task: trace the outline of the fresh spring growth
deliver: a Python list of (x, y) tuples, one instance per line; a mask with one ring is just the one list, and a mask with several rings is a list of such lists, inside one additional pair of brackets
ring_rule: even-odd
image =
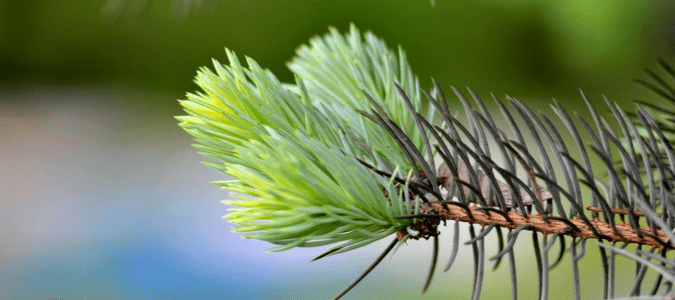
[[(345, 36), (332, 29), (326, 37), (313, 39), (309, 46), (302, 46), (288, 67), (296, 74), (296, 84), (283, 84), (249, 58), (246, 69), (228, 49), (229, 66), (214, 62), (214, 70), (201, 68), (195, 81), (203, 90), (180, 102), (189, 116), (178, 117), (181, 126), (196, 138), (201, 154), (213, 159), (205, 164), (234, 178), (215, 183), (232, 192), (233, 201), (223, 202), (234, 207), (226, 218), (235, 224), (234, 231), (278, 245), (272, 251), (339, 243), (317, 258), (349, 251), (396, 233), (396, 237), (370, 267), (335, 298), (341, 297), (373, 269), (387, 254), (408, 238), (433, 238), (432, 262), (423, 290), (430, 286), (439, 255), (438, 227), (441, 222), (454, 221), (453, 248), (444, 272), (449, 270), (457, 257), (461, 222), (467, 223), (474, 256), (474, 281), (471, 299), (480, 299), (486, 262), (493, 261), (495, 270), (504, 257), (508, 258), (512, 299), (519, 298), (514, 249), (521, 231), (532, 231), (533, 257), (538, 266), (539, 300), (548, 298), (550, 273), (568, 251), (571, 255), (574, 299), (581, 299), (579, 260), (584, 256), (587, 239), (598, 239), (605, 285), (602, 298), (613, 298), (615, 293), (616, 254), (635, 260), (637, 272), (628, 296), (639, 295), (647, 267), (658, 273), (652, 295), (665, 285), (667, 295), (675, 282), (674, 263), (665, 259), (675, 240), (674, 196), (675, 150), (657, 122), (641, 107), (633, 119), (616, 104), (604, 99), (621, 132), (617, 131), (581, 93), (593, 120), (591, 124), (576, 113), (577, 124), (559, 102), (550, 106), (564, 126), (556, 126), (547, 115), (537, 113), (515, 98), (507, 97), (510, 110), (496, 95), (492, 97), (510, 128), (499, 127), (478, 94), (468, 90), (477, 107), (473, 107), (462, 93), (452, 88), (464, 109), (468, 122), (457, 121), (436, 81), (431, 94), (420, 89), (401, 49), (396, 55), (371, 34), (361, 35), (353, 25)], [(487, 259), (484, 238), (494, 231), (499, 239), (498, 253)], [(660, 87), (647, 84), (649, 88), (662, 95), (675, 90), (657, 76)], [(619, 243), (640, 245), (634, 254), (615, 244)], [(429, 101), (422, 106), (420, 93)], [(436, 115), (443, 125), (434, 126)], [(443, 159), (438, 167), (434, 165), (437, 158)], [(505, 239), (501, 229), (510, 231)], [(582, 131), (590, 140), (582, 140)], [(652, 247), (648, 253), (640, 247)], [(477, 234), (474, 225), (481, 225)]]
[[(271, 72), (262, 69), (254, 60), (247, 58), (248, 67), (243, 67), (235, 54), (227, 49), (229, 66), (214, 61), (214, 70), (201, 68), (195, 80), (202, 90), (180, 102), (188, 115), (179, 117), (181, 127), (195, 137), (200, 154), (212, 158), (206, 165), (231, 176), (235, 180), (214, 182), (239, 200), (222, 202), (236, 207), (225, 217), (235, 224), (234, 231), (246, 233), (243, 237), (263, 240), (278, 245), (269, 251), (280, 251), (295, 247), (318, 246), (343, 242), (326, 253), (332, 255), (363, 246), (407, 228), (413, 223), (414, 219), (395, 219), (394, 216), (414, 214), (416, 207), (406, 185), (394, 186), (393, 179), (374, 174), (360, 163), (357, 158), (400, 177), (412, 169), (400, 148), (390, 136), (357, 110), (369, 111), (372, 106), (363, 93), (371, 95), (420, 151), (423, 146), (423, 138), (415, 128), (413, 120), (395, 87), (394, 81), (411, 97), (410, 102), (416, 111), (422, 111), (417, 78), (411, 72), (403, 51), (399, 50), (397, 55), (388, 49), (383, 41), (368, 33), (363, 35), (353, 26), (345, 37), (333, 29), (325, 37), (312, 39), (310, 46), (302, 46), (289, 68), (296, 74), (296, 85), (281, 84)], [(427, 117), (434, 118), (432, 108)]]

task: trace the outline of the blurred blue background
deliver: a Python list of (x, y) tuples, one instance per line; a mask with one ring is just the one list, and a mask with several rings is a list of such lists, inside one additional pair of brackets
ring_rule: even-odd
[[(285, 66), (298, 46), (332, 26), (346, 32), (350, 22), (385, 39), (390, 47), (403, 46), (425, 89), (433, 76), (444, 86), (470, 87), (483, 96), (508, 94), (544, 110), (552, 97), (573, 110), (581, 103), (577, 88), (582, 88), (599, 106), (603, 95), (628, 107), (633, 99), (650, 100), (650, 95), (630, 82), (642, 76), (642, 67), (654, 67), (657, 56), (673, 62), (675, 47), (675, 6), (666, 1), (636, 2), (594, 1), (487, 1), (460, 3), (439, 0), (435, 7), (422, 0), (357, 1), (301, 0), (214, 0), (192, 1), (110, 0), (86, 1), (0, 0), (0, 299), (323, 299), (333, 297), (377, 256), (388, 240), (352, 252), (308, 263), (324, 249), (296, 249), (276, 254), (263, 253), (270, 245), (240, 238), (221, 217), (228, 212), (220, 202), (229, 195), (209, 183), (227, 177), (202, 165), (188, 135), (179, 129), (173, 116), (182, 114), (176, 100), (197, 88), (191, 81), (198, 67), (211, 64), (212, 57), (226, 63), (223, 46), (251, 57), (287, 83), (293, 79)], [(346, 299), (468, 298), (473, 275), (470, 251), (466, 251), (450, 272), (438, 275), (426, 296), (420, 295), (431, 253), (430, 243), (412, 241), (375, 270)], [(530, 243), (523, 237), (519, 268), (520, 294), (525, 299), (536, 296), (536, 269), (530, 255)], [(582, 268), (583, 294), (591, 300), (603, 295), (592, 283), (601, 278), (594, 248)], [(482, 298), (491, 299), (510, 294), (505, 264), (498, 272), (488, 272)], [(551, 299), (571, 297), (569, 262), (552, 272)], [(450, 232), (441, 236), (441, 265), (448, 258)], [(617, 278), (629, 283), (633, 271), (630, 267)], [(496, 252), (496, 243), (491, 242), (488, 254)]]

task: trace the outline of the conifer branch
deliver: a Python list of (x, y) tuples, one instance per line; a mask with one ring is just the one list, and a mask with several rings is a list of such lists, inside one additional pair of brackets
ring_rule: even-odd
[[(485, 264), (485, 238), (494, 232), (500, 240), (499, 253), (491, 258), (496, 267), (507, 254), (514, 300), (517, 296), (516, 268), (513, 247), (522, 230), (532, 231), (534, 257), (538, 266), (539, 299), (548, 298), (550, 272), (570, 250), (575, 299), (580, 299), (579, 263), (585, 253), (587, 239), (597, 239), (603, 267), (605, 297), (615, 296), (616, 254), (636, 261), (636, 274), (629, 296), (639, 295), (646, 271), (655, 270), (659, 275), (651, 291), (654, 295), (662, 286), (669, 293), (675, 277), (673, 263), (664, 257), (675, 246), (675, 154), (666, 131), (661, 130), (662, 121), (641, 108), (631, 116), (614, 103), (604, 99), (619, 127), (621, 136), (596, 110), (584, 93), (580, 94), (593, 118), (590, 123), (574, 112), (575, 121), (559, 102), (551, 106), (562, 127), (542, 112), (536, 113), (516, 98), (506, 97), (508, 105), (491, 96), (510, 130), (498, 126), (497, 118), (471, 89), (468, 98), (452, 86), (456, 98), (447, 98), (435, 80), (431, 92), (421, 90), (401, 48), (395, 53), (370, 33), (363, 35), (353, 26), (345, 36), (333, 29), (325, 37), (312, 39), (309, 46), (302, 46), (289, 67), (296, 75), (295, 85), (283, 84), (249, 57), (244, 68), (235, 54), (228, 50), (229, 66), (214, 62), (215, 72), (203, 67), (195, 80), (203, 90), (180, 102), (189, 116), (178, 117), (183, 128), (197, 139), (203, 155), (217, 160), (204, 163), (236, 179), (215, 183), (232, 192), (236, 200), (223, 202), (234, 207), (226, 217), (244, 237), (262, 240), (278, 245), (270, 251), (337, 244), (314, 260), (352, 250), (396, 234), (396, 238), (368, 270), (338, 296), (344, 295), (390, 252), (408, 240), (431, 239), (435, 246), (423, 292), (429, 288), (437, 264), (439, 225), (455, 221), (451, 257), (444, 270), (449, 271), (459, 252), (459, 222), (469, 224), (470, 244), (474, 257), (474, 281), (471, 299), (481, 298)], [(645, 84), (664, 98), (675, 94), (662, 78), (648, 72), (658, 85)], [(458, 101), (466, 115), (465, 122), (452, 114), (452, 101)], [(639, 246), (634, 254), (622, 248), (630, 244)], [(560, 254), (551, 253), (557, 239), (561, 244)], [(659, 251), (662, 256), (640, 250), (643, 246)], [(565, 237), (573, 241), (568, 251), (565, 247)], [(672, 68), (661, 65), (674, 79)], [(501, 228), (510, 229), (504, 241)], [(477, 234), (473, 224), (482, 226)], [(614, 162), (617, 152), (622, 162)]]

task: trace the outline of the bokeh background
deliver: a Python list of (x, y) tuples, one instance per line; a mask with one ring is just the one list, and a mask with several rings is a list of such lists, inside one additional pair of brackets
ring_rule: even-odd
[[(228, 212), (220, 202), (229, 195), (209, 183), (226, 177), (202, 165), (188, 135), (180, 130), (173, 116), (182, 114), (177, 101), (198, 87), (191, 82), (199, 66), (211, 65), (212, 57), (226, 63), (224, 46), (251, 57), (289, 83), (294, 78), (284, 65), (293, 57), (295, 49), (314, 35), (324, 34), (331, 25), (345, 32), (351, 22), (384, 38), (390, 47), (403, 46), (424, 87), (429, 87), (432, 75), (444, 86), (470, 87), (483, 96), (509, 94), (545, 111), (553, 97), (572, 110), (583, 111), (579, 87), (599, 106), (603, 95), (631, 110), (631, 100), (655, 100), (650, 94), (632, 84), (632, 79), (643, 78), (642, 67), (654, 67), (658, 56), (673, 63), (675, 56), (675, 6), (666, 1), (438, 1), (435, 7), (422, 0), (365, 1), (361, 0), (174, 0), (96, 0), (88, 1), (0, 0), (0, 299), (323, 299), (332, 297), (361, 272), (389, 241), (380, 242), (352, 252), (311, 263), (307, 262), (325, 249), (296, 249), (271, 255), (264, 252), (270, 245), (240, 238), (221, 217)], [(469, 248), (463, 248), (460, 259), (449, 273), (439, 273), (426, 296), (420, 294), (430, 259), (430, 243), (412, 241), (375, 270), (345, 299), (469, 298), (473, 266)], [(602, 281), (596, 248), (591, 241), (582, 267), (583, 295), (590, 299), (602, 298)], [(536, 296), (536, 264), (530, 255), (530, 241), (523, 237), (518, 266), (521, 298)], [(511, 295), (506, 264), (498, 272), (488, 272), (482, 298), (495, 299)], [(571, 297), (569, 258), (552, 273), (550, 297), (557, 300)], [(441, 266), (449, 256), (449, 230), (441, 241)], [(630, 266), (619, 271), (619, 281), (630, 283), (634, 270)], [(497, 249), (492, 241), (488, 255)], [(630, 287), (619, 285), (618, 292)]]

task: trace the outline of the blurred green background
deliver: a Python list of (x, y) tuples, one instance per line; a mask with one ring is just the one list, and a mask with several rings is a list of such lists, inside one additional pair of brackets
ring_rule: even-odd
[[(225, 177), (199, 164), (189, 137), (177, 127), (173, 116), (181, 114), (177, 100), (197, 88), (192, 80), (199, 66), (210, 66), (212, 57), (226, 63), (224, 46), (252, 58), (288, 83), (294, 79), (285, 66), (298, 46), (333, 26), (345, 32), (351, 22), (382, 37), (393, 48), (401, 44), (424, 88), (429, 88), (432, 75), (443, 86), (470, 87), (482, 96), (508, 94), (542, 110), (553, 97), (571, 110), (580, 110), (579, 87), (600, 107), (603, 95), (631, 110), (630, 101), (655, 99), (630, 81), (643, 77), (641, 68), (654, 67), (656, 58), (675, 61), (675, 6), (666, 1), (488, 1), (472, 2), (438, 1), (434, 8), (427, 0), (345, 1), (315, 0), (87, 1), (0, 0), (0, 237), (0, 299), (48, 298), (69, 299), (312, 299), (332, 297), (357, 275), (385, 245), (381, 243), (323, 261), (308, 263), (322, 249), (298, 249), (270, 256), (263, 253), (270, 245), (240, 239), (221, 218), (227, 208), (218, 202), (228, 195), (208, 183)], [(419, 297), (431, 250), (427, 243), (413, 242), (387, 261), (346, 298), (358, 299)], [(463, 248), (463, 259), (450, 273), (437, 276), (426, 298), (468, 298), (472, 275), (469, 248)], [(519, 269), (522, 298), (536, 296), (536, 273), (528, 239), (523, 237)], [(602, 298), (602, 291), (591, 283), (603, 284), (593, 241), (581, 273), (586, 282), (582, 293), (590, 299)], [(495, 299), (510, 295), (505, 264), (498, 273), (488, 273), (482, 298)], [(564, 299), (571, 296), (568, 260), (551, 274), (551, 299)], [(630, 283), (632, 267), (616, 277)], [(448, 232), (440, 245), (449, 251)]]
[[(394, 47), (400, 44), (408, 53), (413, 67), (427, 87), (430, 75), (446, 85), (469, 86), (478, 91), (512, 95), (518, 97), (577, 98), (577, 88), (582, 88), (590, 95), (604, 94), (618, 102), (635, 95), (629, 81), (640, 75), (640, 68), (653, 65), (656, 57), (670, 58), (673, 51), (674, 8), (665, 1), (617, 3), (613, 1), (483, 1), (472, 3), (452, 3), (441, 1), (434, 8), (425, 0), (401, 1), (269, 1), (204, 0), (200, 9), (184, 10), (183, 3), (196, 1), (109, 0), (118, 2), (121, 10), (105, 13), (106, 0), (81, 2), (28, 0), (24, 1), (3, 1), (0, 43), (0, 63), (3, 81), (28, 78), (41, 79), (58, 84), (82, 84), (95, 82), (120, 81), (131, 88), (165, 93), (175, 96), (155, 104), (176, 108), (175, 99), (196, 88), (191, 81), (198, 66), (209, 65), (211, 57), (224, 60), (223, 47), (228, 47), (240, 54), (252, 57), (275, 73), (283, 82), (293, 79), (285, 64), (294, 54), (294, 50), (312, 36), (325, 33), (329, 25), (345, 31), (351, 21), (363, 30), (372, 30)], [(137, 12), (139, 3), (146, 3), (145, 11)]]

